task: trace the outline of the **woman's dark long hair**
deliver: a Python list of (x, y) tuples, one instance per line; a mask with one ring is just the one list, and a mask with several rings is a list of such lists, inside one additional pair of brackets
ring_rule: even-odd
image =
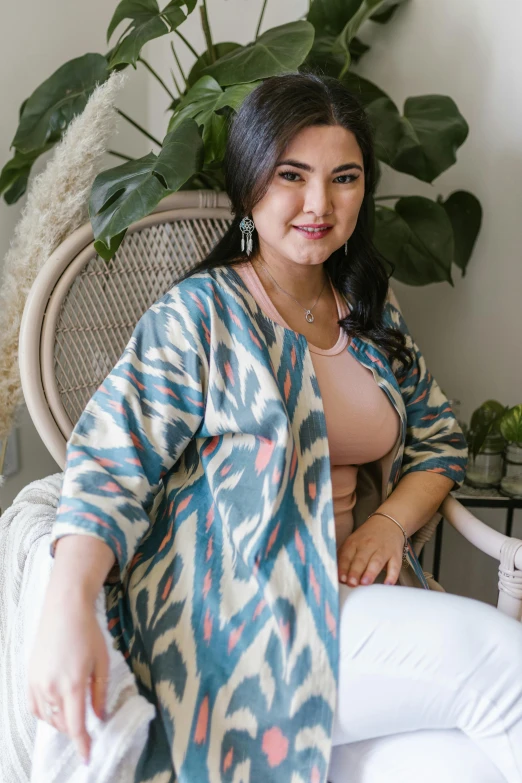
[[(358, 100), (336, 79), (309, 73), (296, 73), (268, 78), (245, 99), (234, 118), (229, 133), (224, 163), (226, 190), (231, 202), (234, 219), (227, 231), (208, 256), (186, 275), (238, 262), (242, 257), (249, 258), (241, 250), (241, 234), (239, 223), (244, 216), (251, 216), (252, 210), (265, 194), (272, 180), (276, 164), (288, 144), (302, 129), (314, 126), (341, 126), (354, 134), (363, 156), (365, 183), (365, 192), (355, 229), (348, 241), (348, 256), (341, 247), (325, 261), (325, 268), (335, 288), (349, 298), (352, 308), (349, 315), (339, 323), (349, 335), (369, 338), (387, 353), (389, 360), (398, 359), (407, 367), (412, 363), (401, 331), (383, 325), (383, 313), (388, 287), (388, 278), (383, 259), (373, 245), (371, 234), (372, 198), (376, 183), (376, 170), (372, 134), (368, 118)], [(256, 231), (253, 237), (253, 255), (260, 248)]]

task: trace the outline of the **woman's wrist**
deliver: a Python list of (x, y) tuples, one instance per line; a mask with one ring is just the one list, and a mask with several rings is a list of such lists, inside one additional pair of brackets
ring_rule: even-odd
[(58, 596), (65, 594), (69, 600), (84, 602), (95, 602), (98, 595), (115, 561), (114, 555), (108, 544), (96, 537), (82, 534), (74, 535), (70, 534), (59, 539), (56, 544), (54, 565), (50, 583), (51, 594)]
[(389, 523), (395, 525), (396, 529), (401, 533), (403, 541), (403, 561), (406, 562), (409, 543), (408, 542), (408, 536), (406, 531), (400, 522), (393, 516), (383, 511), (377, 510), (371, 514), (367, 517), (367, 521), (371, 518), (376, 517), (380, 517), (386, 520), (389, 520)]

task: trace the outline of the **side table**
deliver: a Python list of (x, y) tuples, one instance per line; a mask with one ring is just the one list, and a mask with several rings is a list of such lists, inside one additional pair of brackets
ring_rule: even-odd
[[(505, 534), (511, 538), (512, 533), (514, 513), (514, 509), (522, 509), (522, 498), (513, 498), (502, 494), (494, 488), (480, 489), (464, 484), (461, 488), (451, 494), (464, 506), (474, 508), (481, 508), (502, 509), (506, 510), (506, 523)], [(439, 581), (444, 525), (443, 517), (437, 527), (435, 534), (433, 573), (435, 580)]]

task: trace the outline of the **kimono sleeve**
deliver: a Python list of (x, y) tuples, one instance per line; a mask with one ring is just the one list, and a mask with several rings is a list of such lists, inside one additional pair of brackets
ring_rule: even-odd
[(466, 440), (446, 398), (427, 367), (424, 357), (409, 332), (394, 294), (390, 291), (386, 308), (386, 320), (389, 325), (400, 330), (405, 336), (406, 346), (411, 352), (413, 362), (409, 370), (396, 373), (406, 410), (407, 426), (401, 477), (416, 471), (427, 471), (441, 474), (453, 480), (459, 487), (464, 480), (468, 453)]
[(112, 549), (122, 578), (150, 524), (148, 513), (164, 477), (175, 464), (200, 425), (204, 415), (208, 374), (208, 343), (201, 339), (204, 306), (200, 298), (179, 285), (149, 309), (139, 321), (121, 358), (91, 399), (81, 416), (68, 442), (63, 486), (52, 537), (52, 549), (59, 538), (68, 534), (87, 534), (103, 540)]

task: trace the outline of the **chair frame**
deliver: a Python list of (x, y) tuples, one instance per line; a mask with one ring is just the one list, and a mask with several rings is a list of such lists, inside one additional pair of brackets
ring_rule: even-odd
[[(21, 381), (26, 404), (37, 431), (51, 454), (63, 470), (65, 463), (66, 443), (73, 429), (73, 425), (60, 399), (54, 368), (55, 331), (62, 304), (74, 280), (83, 268), (96, 254), (91, 225), (85, 224), (72, 233), (54, 252), (42, 267), (31, 289), (24, 310), (20, 333), (19, 354)], [(446, 520), (474, 546), (500, 562), (498, 608), (507, 615), (522, 621), (522, 541), (508, 537), (490, 528), (474, 516), (450, 494), (439, 509)], [(134, 224), (128, 229), (129, 233), (166, 222), (198, 217), (232, 219), (228, 194), (202, 190), (198, 191), (182, 191), (165, 198), (150, 215)]]
[[(88, 223), (76, 230), (53, 252), (40, 271), (29, 293), (22, 318), (19, 342), (19, 360), (22, 388), (28, 411), (41, 438), (60, 468), (64, 468), (66, 444), (74, 426), (67, 414), (60, 398), (54, 367), (55, 332), (62, 305), (73, 282), (86, 264), (96, 255), (92, 226)], [(201, 190), (197, 191), (184, 191), (173, 194), (164, 199), (151, 214), (128, 228), (130, 234), (161, 223), (198, 217), (232, 219), (227, 193)]]

